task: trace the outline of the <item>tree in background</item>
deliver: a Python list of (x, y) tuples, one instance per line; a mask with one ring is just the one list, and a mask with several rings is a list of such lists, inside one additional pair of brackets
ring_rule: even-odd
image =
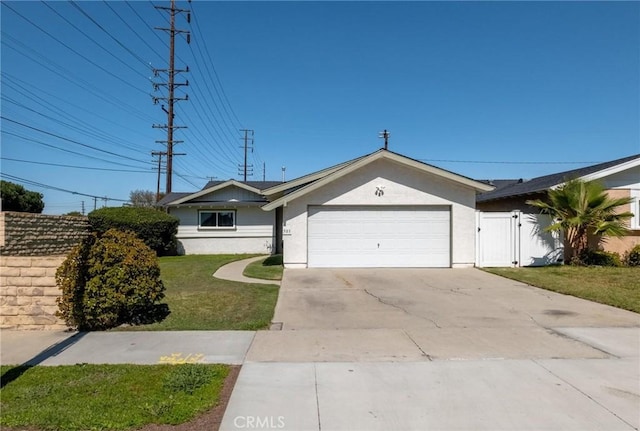
[(540, 208), (542, 214), (548, 214), (554, 222), (544, 231), (562, 231), (570, 250), (565, 249), (565, 261), (577, 264), (582, 264), (589, 253), (589, 238), (620, 237), (628, 233), (627, 220), (634, 216), (629, 211), (621, 211), (621, 207), (627, 205), (631, 202), (631, 198), (610, 198), (602, 184), (594, 181), (584, 181), (575, 179), (569, 181), (559, 188), (547, 191), (547, 200), (529, 200), (527, 204)]
[(0, 185), (1, 201), (2, 211), (10, 211), (36, 213), (42, 213), (44, 207), (43, 194), (27, 190), (21, 185), (1, 180)]
[(134, 190), (130, 192), (130, 201), (132, 206), (137, 207), (154, 207), (156, 203), (156, 193), (148, 190)]

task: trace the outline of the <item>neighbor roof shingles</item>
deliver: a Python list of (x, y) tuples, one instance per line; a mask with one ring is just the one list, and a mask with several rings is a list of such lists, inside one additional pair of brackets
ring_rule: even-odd
[(590, 166), (534, 178), (530, 180), (517, 183), (512, 183), (499, 187), (492, 191), (479, 195), (476, 202), (484, 202), (492, 200), (541, 192), (572, 179), (581, 177), (636, 159), (640, 158), (640, 154), (631, 156)]

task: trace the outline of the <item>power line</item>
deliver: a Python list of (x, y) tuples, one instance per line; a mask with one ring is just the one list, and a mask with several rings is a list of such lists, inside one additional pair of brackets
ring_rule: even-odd
[(0, 157), (0, 160), (19, 162), (32, 164), (52, 166), (69, 168), (90, 170), (95, 171), (93, 170), (103, 171), (118, 172), (141, 173), (153, 173), (150, 171), (139, 170), (123, 169), (116, 169), (106, 168), (92, 167), (72, 165), (52, 163), (19, 159), (10, 158), (4, 157)]
[(57, 42), (72, 52), (99, 69), (111, 76), (122, 82), (128, 86), (136, 90), (145, 94), (147, 93), (136, 86), (118, 76), (77, 51), (71, 47), (67, 44), (63, 42), (41, 27), (9, 6), (7, 2), (4, 2), (3, 5), (8, 8), (16, 14)]
[(12, 119), (8, 118), (4, 116), (0, 115), (0, 118), (4, 120), (12, 123), (17, 124), (26, 128), (37, 131), (44, 134), (55, 137), (62, 140), (69, 142), (107, 154), (125, 159), (143, 163), (147, 163), (146, 162), (127, 156), (99, 148), (71, 139), (46, 131)]
[(81, 153), (71, 150), (63, 148), (31, 138), (30, 138), (3, 130), (0, 132), (4, 135), (8, 135), (16, 137), (22, 139), (26, 141), (35, 143), (51, 148), (72, 154), (79, 155), (79, 156), (96, 160), (107, 163), (114, 164), (119, 166), (130, 167), (140, 169), (140, 167), (129, 165), (122, 163), (99, 158), (97, 157)]
[(105, 196), (99, 196), (83, 193), (49, 185), (26, 179), (11, 175), (4, 172), (0, 172), (0, 176), (11, 180), (16, 181), (29, 185), (42, 188), (76, 195), (100, 199), (107, 201), (129, 202), (129, 200), (120, 199), (116, 198), (112, 198)]
[(120, 46), (135, 58), (146, 67), (153, 69), (147, 62), (134, 52), (121, 42), (101, 25), (92, 17), (86, 12), (73, 0), (69, 0), (71, 4), (93, 23), (99, 28)]

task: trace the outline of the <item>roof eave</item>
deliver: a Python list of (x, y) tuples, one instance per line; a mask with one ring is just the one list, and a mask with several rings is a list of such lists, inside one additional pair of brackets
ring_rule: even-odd
[(305, 186), (289, 195), (284, 196), (269, 203), (262, 207), (263, 210), (268, 211), (272, 210), (315, 190), (377, 160), (385, 158), (407, 165), (428, 173), (433, 174), (469, 187), (477, 191), (491, 191), (496, 187), (482, 183), (424, 163), (386, 150), (379, 150), (355, 161), (331, 173), (316, 181)]

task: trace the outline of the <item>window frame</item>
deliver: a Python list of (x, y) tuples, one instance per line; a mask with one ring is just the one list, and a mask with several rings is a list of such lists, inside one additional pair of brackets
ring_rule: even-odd
[[(198, 210), (198, 230), (235, 230), (237, 226), (237, 211), (234, 209), (209, 209), (205, 210)], [(220, 219), (219, 218), (221, 213), (232, 213), (232, 221), (234, 223), (230, 226), (219, 226)], [(216, 222), (216, 226), (210, 226), (202, 225), (202, 215), (206, 213), (209, 214), (216, 214), (215, 218)]]
[(634, 189), (630, 190), (630, 195), (633, 200), (630, 206), (630, 211), (635, 215), (631, 220), (630, 224), (631, 224), (630, 228), (633, 230), (640, 230), (640, 190)]

